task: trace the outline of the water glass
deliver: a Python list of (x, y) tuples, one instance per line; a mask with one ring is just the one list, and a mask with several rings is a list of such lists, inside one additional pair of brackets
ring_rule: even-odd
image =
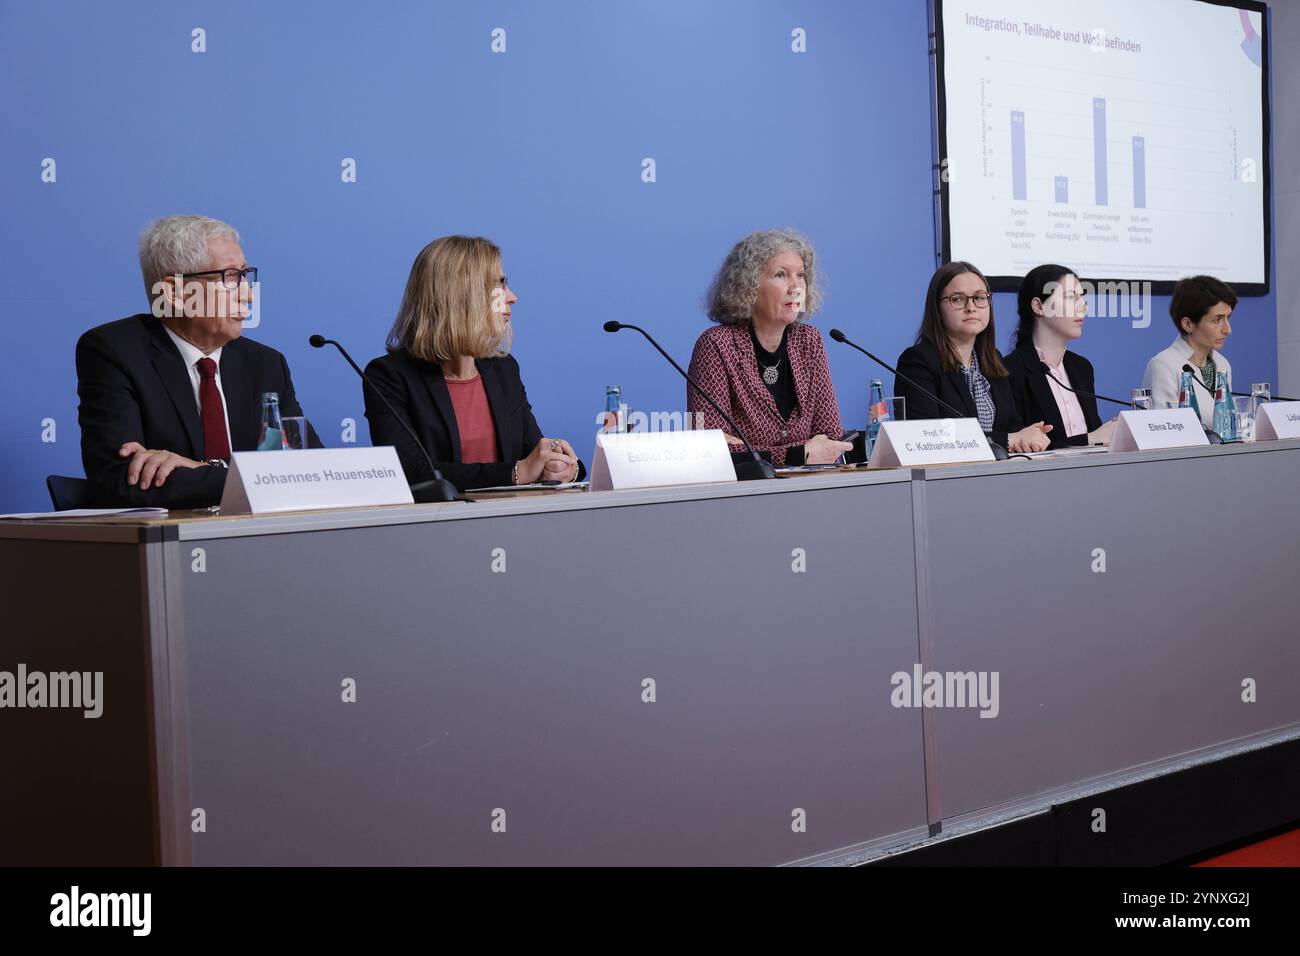
[(1252, 383), (1251, 390), (1251, 408), (1252, 414), (1256, 414), (1260, 403), (1271, 401), (1271, 384), (1266, 382), (1264, 383)]
[(282, 434), (283, 448), (300, 450), (308, 448), (307, 434), (307, 419), (303, 417), (282, 417)]
[(1151, 390), (1148, 388), (1134, 388), (1131, 393), (1131, 397), (1134, 408), (1138, 410), (1150, 410), (1153, 408)]
[(1256, 396), (1252, 394), (1250, 397), (1233, 397), (1235, 421), (1238, 439), (1243, 442), (1254, 442), (1254, 429)]

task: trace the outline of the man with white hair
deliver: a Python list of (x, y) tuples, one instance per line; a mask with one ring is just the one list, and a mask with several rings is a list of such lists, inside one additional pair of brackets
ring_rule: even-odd
[[(140, 237), (140, 263), (152, 310), (91, 329), (79, 339), (76, 349), (82, 457), (95, 505), (200, 508), (220, 502), (232, 451), (254, 450), (259, 439), (262, 394), (275, 391), (283, 416), (302, 416), (283, 354), (241, 336), (244, 321), (250, 313), (257, 270), (247, 265), (237, 232), (228, 224), (202, 216), (170, 216), (152, 223)], [(320, 442), (309, 428), (309, 444), (319, 448)]]

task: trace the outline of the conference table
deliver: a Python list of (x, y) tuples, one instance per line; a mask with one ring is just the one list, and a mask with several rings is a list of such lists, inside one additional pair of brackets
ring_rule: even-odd
[[(854, 863), (1035, 812), (1062, 800), (1300, 737), (1300, 655), (1296, 649), (1294, 570), (1300, 550), (1300, 441), (1280, 441), (1144, 452), (1078, 455), (918, 469), (834, 471), (761, 482), (493, 497), (467, 502), (225, 517), (218, 514), (0, 522), (7, 619), (0, 670), (103, 672), (102, 716), (69, 709), (0, 709), (0, 817), (23, 822), (0, 833), (0, 862), (196, 865), (753, 865)], [(919, 707), (931, 672), (949, 692)]]

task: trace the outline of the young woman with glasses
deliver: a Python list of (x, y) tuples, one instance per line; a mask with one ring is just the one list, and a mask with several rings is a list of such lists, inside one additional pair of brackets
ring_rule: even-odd
[(1006, 367), (995, 345), (995, 326), (992, 299), (986, 279), (975, 266), (962, 260), (941, 265), (930, 281), (916, 343), (904, 351), (896, 364), (900, 373), (895, 384), (895, 394), (905, 399), (903, 413), (907, 419), (941, 419), (957, 417), (954, 412), (977, 419), (990, 442), (1015, 453), (1043, 451), (1049, 446), (1052, 427), (1041, 420), (1025, 427), (1014, 402)]

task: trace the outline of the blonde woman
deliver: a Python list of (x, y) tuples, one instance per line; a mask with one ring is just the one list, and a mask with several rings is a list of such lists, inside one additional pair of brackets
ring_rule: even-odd
[[(398, 314), (387, 339), (387, 354), (368, 363), (366, 375), (413, 428), (441, 473), (459, 489), (580, 479), (585, 470), (568, 441), (544, 437), (533, 415), (515, 358), (509, 355), (511, 309), (518, 299), (508, 286), (498, 247), (487, 239), (450, 235), (433, 241), (418, 254), (412, 267)], [(394, 445), (409, 482), (414, 484), (432, 479), (426, 458), (382, 401), (365, 387), (365, 406), (373, 445)]]

